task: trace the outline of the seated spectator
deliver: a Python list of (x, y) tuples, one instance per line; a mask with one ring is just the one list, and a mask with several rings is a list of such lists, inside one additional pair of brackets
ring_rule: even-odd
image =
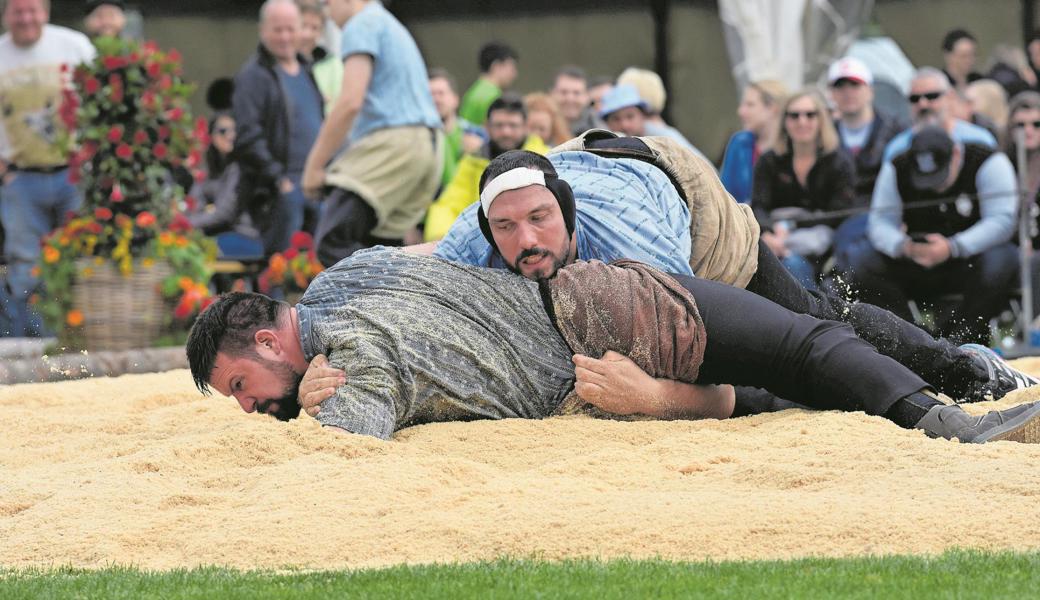
[(518, 54), (512, 47), (500, 42), (489, 42), (480, 49), (478, 59), (480, 75), (463, 96), (459, 113), (461, 117), (474, 124), (483, 125), (491, 103), (512, 86), (518, 75)]
[(628, 135), (641, 135), (669, 137), (674, 139), (703, 157), (702, 153), (684, 136), (676, 129), (664, 121), (662, 115), (667, 99), (667, 94), (660, 76), (654, 71), (633, 67), (629, 67), (618, 76), (617, 85), (632, 85), (638, 90), (638, 94), (645, 102), (646, 108), (645, 133)]
[(116, 37), (122, 36), (127, 23), (125, 12), (125, 2), (121, 0), (88, 0), (85, 10), (84, 31), (89, 37), (94, 38), (103, 36)]
[[(649, 104), (641, 96), (637, 88), (630, 84), (618, 84), (603, 96), (600, 115), (609, 129), (615, 132), (629, 136), (643, 136), (662, 135), (659, 129), (657, 134), (651, 133), (650, 112)], [(699, 156), (706, 159), (702, 153), (687, 142), (677, 140)], [(674, 140), (674, 136), (666, 135)]]
[(330, 112), (342, 86), (343, 63), (338, 54), (339, 40), (338, 29), (326, 17), (324, 3), (320, 0), (295, 0), (300, 11), (301, 23), (298, 45), (298, 50), (311, 64), (311, 70), (318, 88), (323, 98), (325, 115)]
[(1030, 66), (1028, 58), (1022, 49), (1008, 44), (998, 44), (992, 52), (987, 77), (999, 83), (1004, 89), (1009, 98), (1023, 91), (1037, 89), (1037, 76)]
[(968, 85), (965, 91), (965, 95), (971, 107), (973, 123), (981, 126), (985, 123), (992, 124), (993, 129), (986, 127), (999, 141), (1003, 139), (1007, 123), (1008, 108), (1006, 92), (1002, 86), (995, 81), (987, 79), (981, 79)]
[(912, 317), (906, 301), (911, 298), (928, 298), (945, 293), (964, 294), (951, 313), (937, 318), (937, 333), (959, 343), (990, 343), (988, 320), (1000, 312), (1018, 272), (1018, 252), (1010, 240), (1016, 226), (1017, 187), (1013, 168), (1006, 155), (982, 144), (956, 142), (942, 126), (928, 124), (914, 133), (910, 148), (882, 167), (872, 200), (868, 231), (872, 247), (853, 257), (849, 277), (861, 299), (882, 306), (907, 319)]
[(977, 40), (972, 34), (963, 29), (955, 29), (948, 32), (943, 39), (942, 46), (945, 67), (943, 71), (951, 85), (956, 88), (963, 89), (969, 84), (982, 78), (982, 75), (975, 71), (977, 56)]
[[(1020, 168), (1018, 157), (1019, 147), (1016, 134), (1021, 134), (1026, 157), (1026, 174), (1023, 198), (1036, 223), (1031, 232), (1033, 250), (1040, 249), (1040, 212), (1037, 202), (1040, 197), (1040, 93), (1033, 91), (1025, 91), (1013, 97), (1009, 106), (1008, 120), (1005, 135), (1007, 154), (1016, 170)], [(1033, 311), (1034, 315), (1040, 315), (1040, 253), (1034, 253), (1032, 259)]]
[(429, 71), (429, 86), (434, 105), (443, 124), (442, 129), (445, 135), (444, 165), (441, 178), (441, 191), (445, 188), (454, 176), (464, 152), (463, 141), (466, 129), (472, 126), (469, 122), (459, 117), (457, 113), (460, 102), (454, 77), (447, 70), (440, 68), (434, 68)]
[[(928, 124), (937, 124), (943, 127), (957, 143), (979, 143), (993, 148), (997, 146), (996, 138), (988, 130), (957, 117), (954, 104), (958, 101), (957, 95), (945, 74), (941, 70), (925, 66), (916, 71), (910, 85), (909, 101), (911, 105), (911, 116), (914, 127), (921, 127)], [(895, 136), (885, 149), (885, 161), (889, 161), (909, 148), (913, 130), (908, 129)]]
[(721, 181), (731, 195), (740, 203), (750, 203), (753, 180), (754, 167), (760, 156), (774, 147), (780, 116), (781, 106), (787, 96), (787, 89), (783, 83), (775, 80), (762, 80), (748, 85), (744, 90), (737, 113), (742, 125), (742, 130), (734, 134), (727, 145), (720, 174)]
[(479, 180), (490, 161), (508, 150), (525, 149), (545, 155), (549, 149), (537, 135), (528, 135), (526, 121), (527, 116), (522, 99), (514, 94), (507, 93), (495, 100), (488, 111), (486, 127), (490, 138), (476, 155), (463, 155), (455, 175), (428, 210), (423, 236), (427, 242), (442, 239), (460, 214), (470, 205), (479, 199)]
[(602, 97), (614, 87), (615, 83), (612, 77), (600, 75), (591, 80), (588, 87), (589, 92), (590, 104), (594, 116), (598, 119), (602, 111)]
[(557, 105), (561, 114), (566, 121), (572, 135), (577, 136), (587, 130), (603, 126), (592, 106), (588, 86), (588, 80), (584, 70), (578, 67), (571, 65), (562, 68), (558, 71), (554, 79), (550, 94)]
[(210, 119), (209, 128), (210, 144), (206, 152), (206, 167), (205, 178), (196, 182), (188, 194), (194, 201), (194, 206), (189, 204), (188, 217), (193, 226), (209, 236), (216, 236), (220, 255), (227, 257), (254, 257), (263, 255), (263, 246), (258, 232), (247, 213), (240, 207), (237, 192), (240, 176), (239, 166), (230, 159), (236, 134), (235, 123), (230, 114), (221, 112)]
[(841, 222), (841, 217), (828, 219), (811, 226), (799, 226), (796, 221), (806, 219), (816, 213), (847, 209), (855, 206), (854, 167), (849, 156), (840, 149), (840, 142), (823, 98), (816, 91), (804, 90), (789, 97), (783, 105), (783, 120), (773, 149), (761, 156), (755, 168), (751, 207), (763, 229), (762, 240), (807, 289), (816, 289), (817, 269), (831, 249), (835, 227)]
[(953, 88), (950, 93), (950, 100), (949, 104), (951, 113), (956, 119), (969, 123), (985, 130), (991, 136), (995, 139), (1000, 135), (996, 124), (986, 115), (975, 111), (967, 92), (967, 88), (963, 89)]
[(529, 134), (539, 136), (548, 146), (553, 147), (563, 143), (572, 137), (571, 133), (566, 121), (560, 113), (554, 100), (548, 94), (537, 92), (526, 95), (523, 100), (527, 113), (527, 129)]

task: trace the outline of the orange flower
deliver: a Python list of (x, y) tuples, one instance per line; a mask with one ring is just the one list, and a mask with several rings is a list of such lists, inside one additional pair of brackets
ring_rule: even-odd
[(193, 280), (189, 277), (185, 276), (181, 276), (178, 281), (178, 286), (182, 291), (186, 291), (190, 289), (194, 284)]
[(52, 246), (45, 246), (43, 250), (43, 257), (44, 261), (48, 264), (52, 264), (56, 262), (60, 259), (60, 252)]
[(77, 309), (73, 309), (68, 312), (66, 316), (66, 322), (69, 326), (73, 327), (77, 327), (81, 326), (84, 322), (84, 317), (83, 312)]
[(177, 236), (175, 241), (175, 245), (180, 248), (188, 247), (189, 243), (187, 238), (183, 236)]
[(137, 215), (136, 220), (137, 225), (142, 228), (149, 227), (155, 224), (156, 218), (154, 215), (147, 211), (143, 211)]
[(167, 231), (165, 231), (159, 234), (159, 240), (160, 244), (168, 246), (174, 244), (174, 235)]
[(41, 271), (40, 266), (37, 265), (33, 266), (30, 273), (32, 278), (37, 278), (41, 275)]

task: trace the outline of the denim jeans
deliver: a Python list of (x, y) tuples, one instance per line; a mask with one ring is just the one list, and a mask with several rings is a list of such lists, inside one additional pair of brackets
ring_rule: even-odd
[(261, 233), (265, 254), (270, 255), (276, 252), (281, 252), (288, 248), (292, 234), (303, 229), (305, 212), (307, 201), (300, 186), (301, 180), (299, 175), (289, 177), (294, 187), (292, 191), (287, 194), (279, 194), (271, 213), (269, 225)]
[(28, 299), (39, 283), (30, 272), (41, 255), (41, 239), (64, 222), (66, 214), (79, 208), (81, 200), (78, 190), (68, 180), (68, 170), (53, 173), (16, 172), (0, 193), (0, 219), (5, 230), (4, 253), (8, 261), (7, 285), (10, 295), (4, 307), (11, 324), (9, 331), (0, 333), (14, 337), (38, 336), (42, 334), (40, 317), (28, 307)]
[(818, 289), (816, 282), (816, 271), (814, 265), (806, 258), (798, 254), (790, 253), (781, 260), (784, 266), (799, 283), (807, 289), (814, 291)]

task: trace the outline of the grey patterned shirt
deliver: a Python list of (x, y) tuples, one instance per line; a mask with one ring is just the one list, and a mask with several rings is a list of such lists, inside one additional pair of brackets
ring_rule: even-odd
[(378, 247), (355, 254), (316, 277), (297, 306), (302, 347), (308, 360), (323, 352), (334, 366), (345, 370), (347, 383), (322, 404), (318, 421), (356, 433), (386, 438), (398, 429), (422, 423), (461, 420), (548, 417), (573, 387), (572, 353), (547, 316), (536, 284), (511, 273), (465, 265)]

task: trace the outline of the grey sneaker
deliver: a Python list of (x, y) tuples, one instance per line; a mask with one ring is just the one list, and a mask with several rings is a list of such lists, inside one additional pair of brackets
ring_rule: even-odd
[(979, 344), (964, 344), (959, 348), (972, 356), (975, 361), (985, 369), (988, 375), (988, 381), (980, 381), (967, 392), (965, 398), (959, 399), (960, 402), (977, 402), (991, 399), (996, 400), (1005, 396), (1009, 392), (1030, 387), (1037, 385), (1040, 381), (1010, 366), (1006, 361), (990, 348)]
[(1017, 406), (1001, 411), (991, 411), (981, 416), (972, 416), (956, 405), (934, 406), (914, 427), (922, 430), (932, 437), (939, 437), (951, 440), (955, 438), (964, 443), (982, 443), (996, 441), (1013, 441), (1023, 443), (1040, 443), (1040, 401)]

